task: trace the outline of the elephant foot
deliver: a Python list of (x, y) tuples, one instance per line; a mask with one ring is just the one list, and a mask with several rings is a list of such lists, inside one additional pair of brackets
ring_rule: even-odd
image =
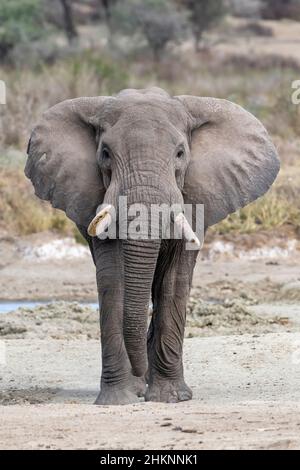
[(149, 386), (146, 393), (145, 401), (149, 401), (169, 403), (175, 403), (192, 399), (192, 391), (186, 384), (183, 379), (175, 381), (165, 379), (165, 380), (160, 379), (159, 381), (154, 381)]
[(144, 377), (138, 377), (132, 376), (131, 381), (130, 388), (134, 394), (135, 393), (137, 396), (138, 397), (144, 397), (146, 392), (146, 381)]
[(99, 394), (95, 402), (96, 405), (124, 405), (136, 403), (140, 401), (136, 393), (131, 390), (130, 387), (126, 388), (118, 389), (111, 387), (107, 387), (102, 389)]

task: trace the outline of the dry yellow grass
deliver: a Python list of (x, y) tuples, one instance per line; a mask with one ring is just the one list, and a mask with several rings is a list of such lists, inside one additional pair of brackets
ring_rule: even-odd
[(30, 182), (26, 180), (21, 169), (5, 169), (0, 167), (0, 212), (1, 216), (0, 223), (0, 230), (16, 235), (25, 235), (46, 230), (56, 230), (63, 233), (70, 233), (72, 230), (72, 225), (61, 211), (52, 209), (48, 203), (38, 200), (34, 195)]
[(43, 111), (58, 102), (71, 97), (112, 94), (126, 87), (146, 87), (154, 84), (162, 87), (174, 94), (191, 94), (226, 98), (241, 104), (262, 120), (275, 140), (282, 159), (283, 167), (281, 174), (272, 191), (259, 201), (231, 216), (212, 230), (223, 233), (232, 231), (251, 232), (263, 229), (274, 228), (287, 224), (299, 231), (300, 223), (300, 165), (299, 161), (300, 143), (298, 136), (300, 125), (300, 106), (296, 106), (291, 103), (291, 82), (298, 77), (295, 69), (290, 67), (288, 62), (280, 66), (275, 62), (273, 67), (263, 68), (260, 61), (255, 67), (244, 64), (242, 68), (234, 61), (224, 63), (214, 51), (196, 55), (195, 53), (183, 54), (179, 50), (168, 54), (160, 64), (155, 64), (144, 55), (144, 51), (137, 52), (134, 57), (121, 58), (117, 61), (109, 57), (105, 51), (81, 52), (78, 55), (50, 66), (37, 66), (35, 70), (26, 69), (22, 70), (0, 69), (0, 77), (6, 81), (8, 93), (8, 105), (0, 107), (0, 207), (1, 217), (0, 228), (12, 230), (19, 234), (26, 234), (48, 229), (54, 229), (64, 232), (73, 231), (72, 226), (61, 212), (50, 209), (49, 204), (38, 201), (33, 194), (30, 184), (26, 180), (19, 164), (8, 165), (9, 159), (3, 159), (10, 147), (20, 149), (24, 154), (31, 129)]

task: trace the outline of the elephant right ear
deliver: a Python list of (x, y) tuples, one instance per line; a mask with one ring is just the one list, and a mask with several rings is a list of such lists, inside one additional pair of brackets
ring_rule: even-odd
[(28, 157), (25, 169), (25, 174), (31, 181), (35, 189), (35, 194), (42, 199), (50, 201), (53, 207), (65, 211), (67, 216), (78, 225), (86, 227), (94, 216), (98, 205), (102, 202), (105, 191), (100, 170), (96, 161), (97, 141), (96, 130), (92, 123), (94, 118), (100, 114), (102, 106), (110, 98), (104, 97), (89, 97), (68, 100), (54, 106), (44, 113), (42, 118), (33, 131), (28, 146)]

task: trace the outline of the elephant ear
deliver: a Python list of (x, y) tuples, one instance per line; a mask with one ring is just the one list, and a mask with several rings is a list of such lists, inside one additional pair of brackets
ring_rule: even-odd
[(204, 204), (205, 224), (206, 228), (217, 223), (227, 216), (263, 195), (273, 183), (278, 173), (280, 166), (279, 159), (275, 148), (262, 124), (251, 114), (239, 106), (226, 100), (211, 98), (204, 98), (188, 96), (176, 97), (184, 104), (191, 121), (191, 161), (185, 177), (184, 193), (185, 203)]
[(100, 172), (96, 159), (97, 143), (97, 137), (95, 128), (92, 123), (96, 120), (107, 97), (92, 97), (90, 98), (79, 98), (65, 101), (54, 106), (44, 113), (40, 121), (33, 131), (28, 146), (28, 157), (25, 169), (26, 176), (31, 180), (35, 190), (35, 194), (42, 199), (50, 201), (53, 207), (66, 211), (67, 216), (78, 225), (86, 228), (94, 216), (98, 205), (102, 202), (105, 191)]

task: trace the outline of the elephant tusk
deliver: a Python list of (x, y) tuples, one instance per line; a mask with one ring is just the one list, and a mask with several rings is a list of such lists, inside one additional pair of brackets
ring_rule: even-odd
[(88, 234), (93, 237), (98, 236), (100, 236), (110, 225), (112, 221), (112, 217), (110, 213), (111, 205), (108, 205), (99, 212), (98, 212), (89, 225), (88, 230)]
[(179, 213), (175, 218), (175, 223), (179, 230), (179, 233), (182, 234), (183, 238), (188, 242), (195, 244), (199, 250), (201, 248), (201, 244), (198, 238), (192, 229), (189, 223), (183, 213)]

